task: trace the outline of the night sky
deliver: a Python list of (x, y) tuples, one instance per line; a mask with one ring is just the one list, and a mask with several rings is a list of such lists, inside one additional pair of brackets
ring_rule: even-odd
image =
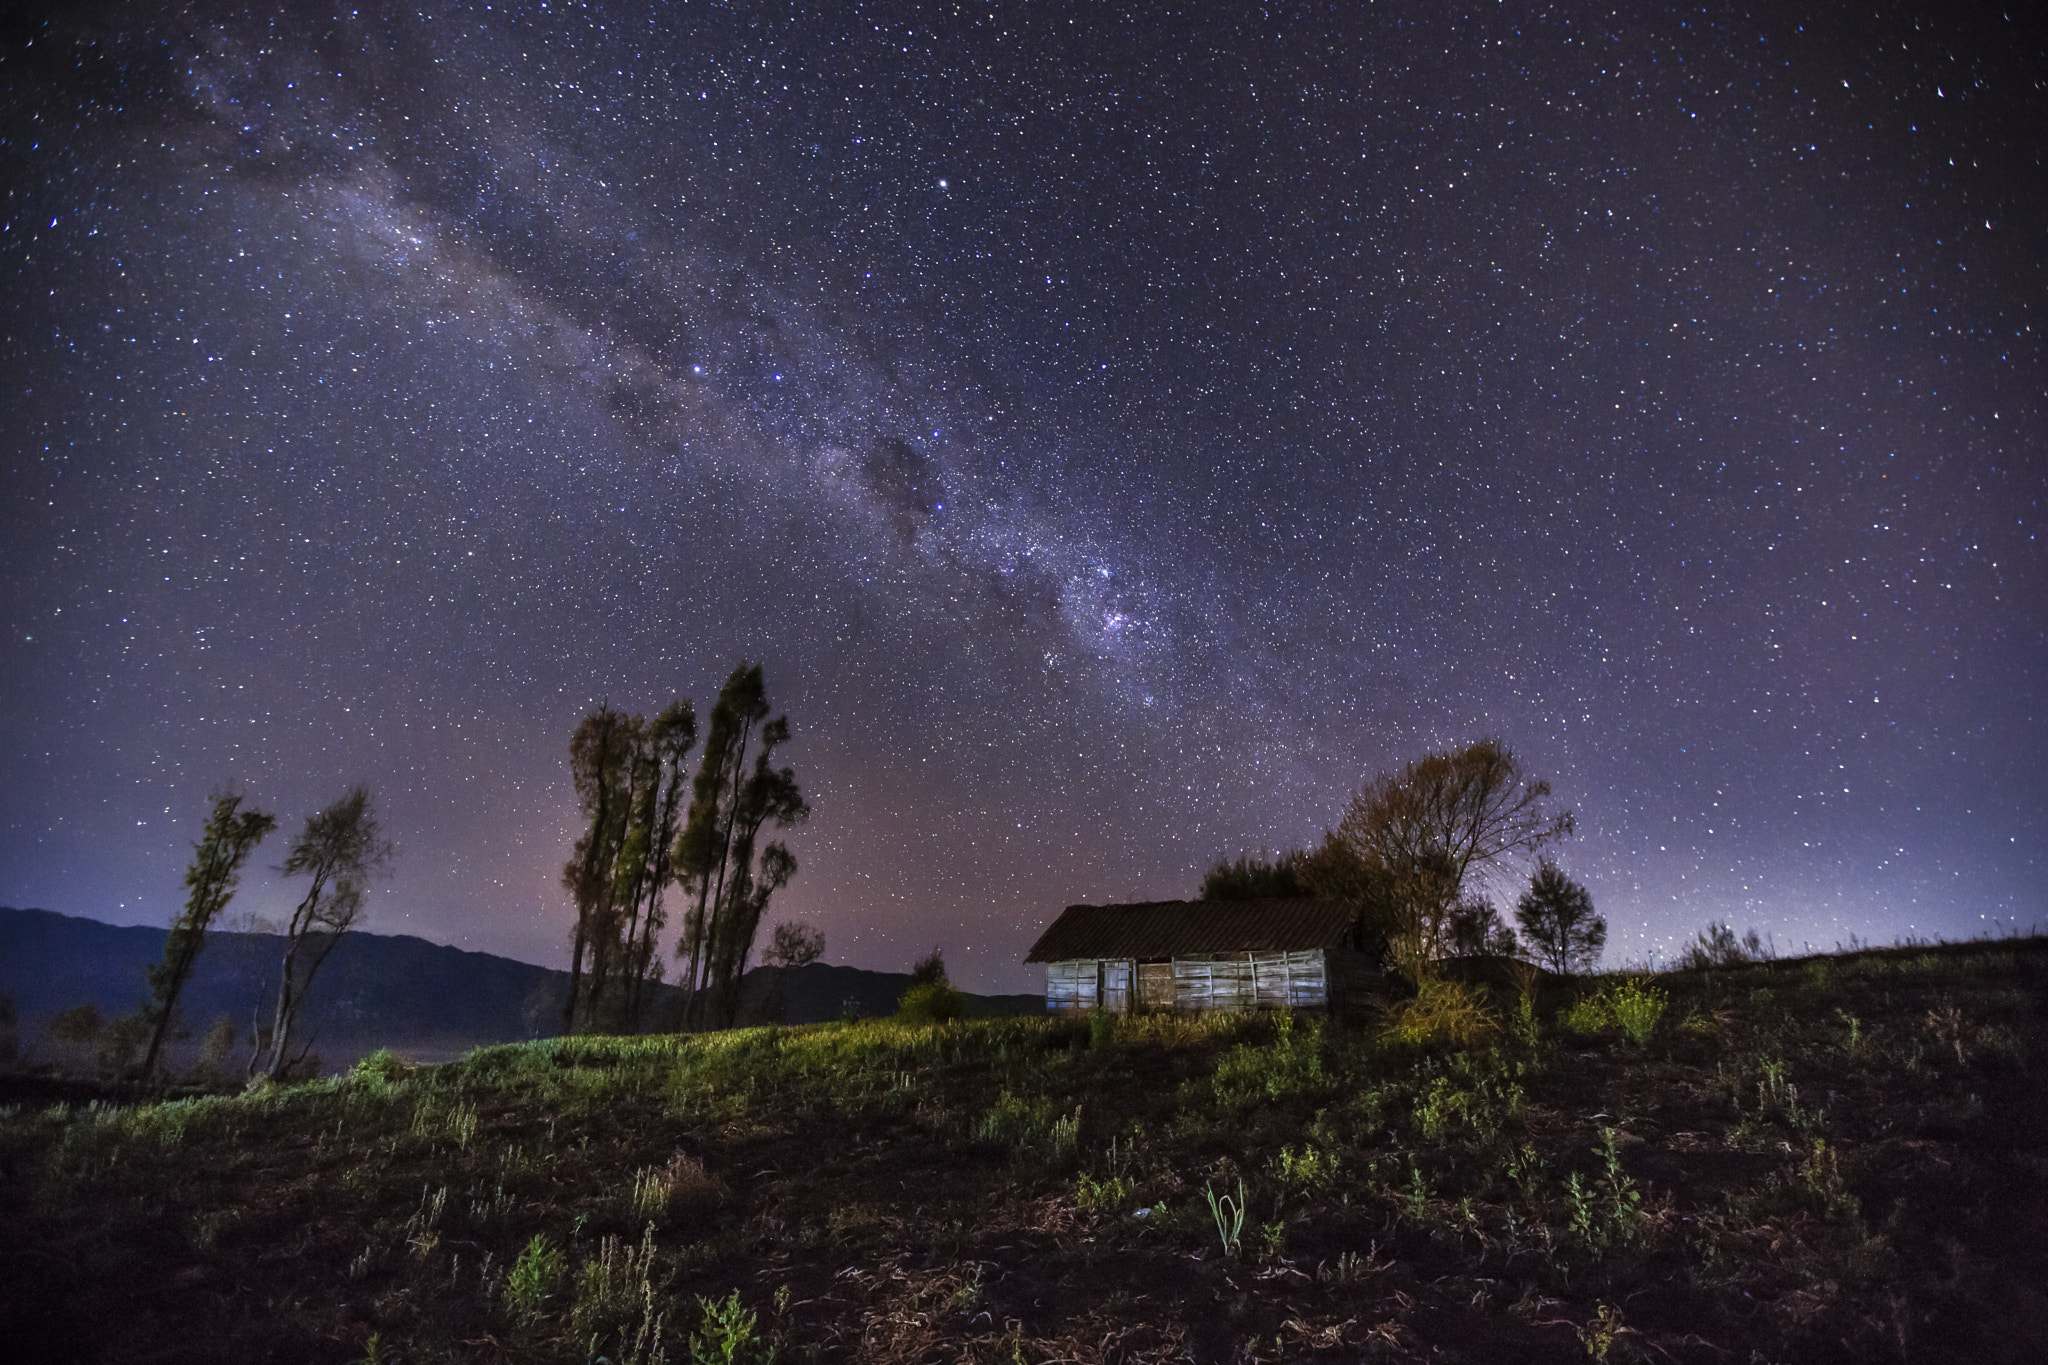
[[(567, 742), (599, 700), (650, 714), (678, 694), (706, 709), (736, 661), (762, 660), (814, 818), (791, 839), (802, 869), (770, 913), (821, 925), (831, 960), (896, 971), (935, 943), (967, 989), (1031, 990), (1022, 953), (1065, 903), (1188, 896), (1217, 857), (1314, 841), (1362, 780), (1430, 750), (1500, 736), (1581, 820), (1559, 857), (1610, 920), (1609, 962), (1665, 956), (1711, 919), (1772, 933), (1782, 949), (2048, 923), (2048, 580), (2041, 541), (2048, 476), (2048, 39), (2026, 10), (1486, 5), (1461, 18), (1435, 1), (1387, 5), (108, 5), (8, 23), (1, 69), (0, 903), (163, 925), (212, 790), (232, 784), (290, 828), (356, 781), (372, 787), (400, 853), (366, 925), (563, 966), (572, 913), (557, 880), (577, 827)], [(289, 902), (275, 835), (233, 909), (275, 913)]]

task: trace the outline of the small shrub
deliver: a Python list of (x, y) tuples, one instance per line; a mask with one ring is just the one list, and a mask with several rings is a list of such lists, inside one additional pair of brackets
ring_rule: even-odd
[(1678, 1025), (1679, 1032), (1685, 1036), (1706, 1039), (1714, 1039), (1720, 1037), (1723, 1030), (1723, 1025), (1719, 1018), (1712, 1014), (1695, 1010), (1688, 1013), (1684, 1020)]
[(1339, 1161), (1337, 1153), (1305, 1143), (1298, 1154), (1292, 1146), (1284, 1146), (1272, 1164), (1272, 1174), (1284, 1186), (1306, 1191), (1326, 1189), (1336, 1178)]
[(1500, 1034), (1500, 1022), (1479, 988), (1464, 983), (1424, 978), (1416, 997), (1394, 1010), (1383, 1032), (1392, 1041), (1418, 1046), (1441, 1044), (1465, 1049), (1485, 1043)]
[(687, 1153), (677, 1152), (664, 1167), (637, 1170), (627, 1203), (629, 1214), (635, 1221), (661, 1224), (685, 1209), (715, 1204), (725, 1196), (724, 1187), (717, 1179), (709, 1175), (700, 1161)]
[(1606, 1011), (1624, 1033), (1639, 1047), (1646, 1043), (1667, 1006), (1667, 997), (1663, 991), (1631, 978), (1611, 987), (1606, 994)]
[(1076, 1205), (1085, 1211), (1096, 1212), (1115, 1212), (1131, 1201), (1136, 1191), (1133, 1183), (1119, 1176), (1112, 1176), (1099, 1181), (1086, 1171), (1077, 1176), (1075, 1193)]
[(965, 1017), (965, 998), (943, 981), (920, 983), (912, 986), (899, 1000), (898, 1017), (906, 1023), (931, 1024), (948, 1022)]
[(1753, 927), (1739, 938), (1729, 925), (1711, 921), (1706, 929), (1698, 932), (1694, 941), (1679, 953), (1673, 964), (1674, 970), (1696, 970), (1769, 961), (1778, 957), (1774, 943), (1767, 943)]
[(1097, 1009), (1090, 1012), (1089, 1019), (1089, 1045), (1091, 1049), (1101, 1049), (1113, 1042), (1117, 1035), (1118, 1017), (1108, 1010)]
[(401, 1077), (411, 1069), (407, 1063), (387, 1048), (378, 1050), (360, 1059), (349, 1071), (348, 1080), (359, 1081), (388, 1083)]
[(771, 1344), (757, 1338), (757, 1315), (741, 1305), (738, 1291), (734, 1290), (725, 1301), (698, 1298), (702, 1313), (701, 1327), (690, 1338), (691, 1359), (706, 1365), (771, 1365), (777, 1356)]
[(1613, 1022), (1604, 995), (1597, 993), (1577, 999), (1561, 1016), (1562, 1025), (1568, 1031), (1579, 1036), (1591, 1036), (1605, 1031)]

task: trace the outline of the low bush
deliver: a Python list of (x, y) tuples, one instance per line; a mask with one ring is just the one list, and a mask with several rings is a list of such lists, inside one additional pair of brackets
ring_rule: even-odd
[(1391, 1041), (1414, 1046), (1442, 1045), (1463, 1049), (1481, 1045), (1500, 1035), (1501, 1023), (1481, 988), (1458, 982), (1424, 978), (1416, 996), (1390, 1012), (1383, 1033)]
[(942, 981), (922, 983), (911, 987), (899, 1000), (898, 1018), (907, 1023), (920, 1024), (944, 1023), (963, 1018), (965, 1014), (965, 998)]

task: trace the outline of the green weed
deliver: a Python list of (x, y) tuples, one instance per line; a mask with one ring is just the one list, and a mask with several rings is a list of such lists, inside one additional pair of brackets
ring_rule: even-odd
[(1595, 1035), (1616, 1027), (1638, 1046), (1646, 1043), (1667, 1008), (1668, 998), (1665, 992), (1636, 978), (1629, 978), (1576, 1000), (1563, 1015), (1562, 1024), (1568, 1031), (1581, 1036)]
[(1114, 1175), (1099, 1181), (1086, 1171), (1076, 1177), (1075, 1196), (1077, 1206), (1084, 1210), (1094, 1212), (1114, 1212), (1130, 1202), (1135, 1193), (1134, 1183)]
[(1799, 1177), (1801, 1187), (1809, 1203), (1825, 1217), (1834, 1220), (1853, 1218), (1860, 1212), (1860, 1201), (1847, 1188), (1840, 1171), (1836, 1151), (1821, 1138), (1815, 1137), (1800, 1168)]
[(757, 1314), (743, 1307), (736, 1289), (724, 1302), (699, 1298), (702, 1316), (699, 1329), (690, 1336), (691, 1359), (701, 1365), (773, 1365), (777, 1355), (771, 1344), (757, 1336)]
[(506, 1307), (516, 1321), (525, 1324), (538, 1320), (558, 1294), (567, 1271), (566, 1263), (562, 1253), (551, 1245), (545, 1234), (536, 1234), (521, 1253), (506, 1279), (503, 1291)]
[(1597, 1313), (1582, 1326), (1575, 1328), (1579, 1341), (1591, 1359), (1597, 1362), (1606, 1362), (1616, 1341), (1631, 1331), (1625, 1326), (1620, 1309), (1615, 1305), (1603, 1302), (1599, 1304)]
[(1304, 1143), (1298, 1154), (1292, 1146), (1284, 1146), (1271, 1164), (1271, 1173), (1280, 1184), (1289, 1188), (1305, 1191), (1319, 1191), (1327, 1188), (1335, 1181), (1340, 1159), (1335, 1151)]
[(1235, 1196), (1225, 1193), (1219, 1197), (1211, 1186), (1205, 1185), (1204, 1191), (1219, 1237), (1224, 1256), (1235, 1257), (1240, 1254), (1242, 1230), (1246, 1215), (1246, 1199), (1243, 1179), (1239, 1177)]
[(1404, 1209), (1411, 1221), (1421, 1225), (1430, 1222), (1431, 1207), (1434, 1196), (1419, 1167), (1411, 1159), (1409, 1170), (1409, 1182), (1402, 1194)]
[(1608, 991), (1606, 1003), (1609, 1016), (1638, 1047), (1646, 1043), (1667, 1006), (1667, 997), (1663, 991), (1632, 978), (1612, 986)]
[(1565, 1189), (1569, 1224), (1584, 1246), (1598, 1254), (1614, 1246), (1626, 1245), (1636, 1240), (1642, 1227), (1641, 1191), (1621, 1166), (1614, 1128), (1602, 1128), (1602, 1173), (1589, 1183), (1576, 1171), (1569, 1176)]

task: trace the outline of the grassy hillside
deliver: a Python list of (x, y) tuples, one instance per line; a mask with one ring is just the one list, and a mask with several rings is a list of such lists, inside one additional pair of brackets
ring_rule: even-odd
[[(1784, 962), (1553, 990), (1477, 1019), (1455, 998), (1404, 1016), (1407, 1036), (1276, 1019), (980, 1020), (928, 1028), (869, 1021), (677, 1038), (566, 1040), (489, 1048), (439, 1068), (367, 1062), (348, 1076), (238, 1095), (129, 1107), (0, 1110), (0, 1335), (49, 1360), (760, 1361), (1330, 1360), (2009, 1361), (2048, 1359), (2048, 1106), (2037, 1073), (2048, 1056), (2048, 952), (2028, 940)], [(1490, 1018), (1497, 1032), (1460, 1043), (1449, 1035)]]
[[(436, 945), (414, 936), (354, 932), (343, 940), (325, 964), (309, 998), (302, 1034), (331, 1071), (381, 1047), (449, 1059), (481, 1044), (536, 1037), (559, 1030), (569, 973), (489, 954)], [(165, 928), (115, 925), (43, 910), (0, 907), (0, 997), (13, 1002), (19, 1022), (14, 1031), (22, 1064), (78, 1074), (97, 1070), (98, 1044), (67, 1047), (48, 1035), (50, 1020), (60, 1011), (90, 1002), (109, 1021), (137, 1008), (145, 997), (145, 969), (163, 959)], [(188, 1036), (167, 1053), (174, 1072), (195, 1066), (199, 1039), (217, 1018), (241, 1030), (234, 1061), (246, 1061), (248, 1021), (273, 999), (285, 941), (276, 934), (212, 931), (179, 1003)], [(741, 981), (740, 1017), (760, 1018), (777, 1009), (790, 1022), (811, 1022), (892, 1013), (910, 976), (816, 962), (783, 973), (755, 967)], [(970, 1016), (1042, 1012), (1040, 996), (963, 996)], [(658, 982), (650, 992), (649, 1018), (677, 1011), (681, 992)], [(5, 1031), (0, 1029), (0, 1065), (5, 1062)]]

